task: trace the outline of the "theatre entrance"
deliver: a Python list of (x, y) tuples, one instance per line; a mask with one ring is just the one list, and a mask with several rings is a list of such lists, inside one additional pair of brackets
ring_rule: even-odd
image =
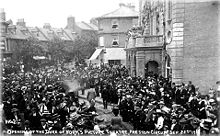
[(149, 61), (145, 66), (145, 75), (151, 75), (158, 74), (159, 70), (158, 71), (159, 65), (156, 61)]

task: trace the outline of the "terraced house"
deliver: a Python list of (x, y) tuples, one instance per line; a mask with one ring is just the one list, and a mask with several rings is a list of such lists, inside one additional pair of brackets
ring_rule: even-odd
[(89, 33), (97, 33), (98, 28), (97, 27), (95, 23), (77, 22), (75, 22), (75, 18), (71, 16), (67, 18), (67, 26), (64, 28), (53, 28), (49, 23), (45, 23), (44, 26), (40, 27), (36, 26), (37, 27), (26, 26), (26, 22), (22, 19), (18, 19), (15, 25), (12, 20), (6, 20), (6, 14), (2, 8), (0, 15), (1, 17), (1, 42), (3, 58), (3, 61), (11, 60), (15, 60), (20, 56), (16, 56), (16, 52), (18, 52), (20, 45), (24, 44), (24, 42), (31, 38), (37, 40), (37, 44), (44, 50), (44, 54), (41, 54), (41, 56), (34, 56), (34, 59), (49, 59), (51, 58), (51, 54), (49, 54), (48, 48), (48, 43), (49, 41), (53, 41), (55, 39), (60, 40), (63, 46), (65, 45), (74, 46), (73, 43), (74, 39), (79, 35)]

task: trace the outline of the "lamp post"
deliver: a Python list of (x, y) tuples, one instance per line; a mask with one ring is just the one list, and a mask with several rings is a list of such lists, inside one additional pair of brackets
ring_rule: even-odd
[(166, 72), (166, 58), (165, 60), (166, 52), (166, 44), (167, 46), (166, 38), (167, 40), (166, 33), (166, 13), (165, 15), (166, 11), (165, 13), (166, 9), (166, 1), (164, 0), (163, 3), (163, 39), (162, 54), (162, 76), (165, 77), (166, 75), (165, 76)]

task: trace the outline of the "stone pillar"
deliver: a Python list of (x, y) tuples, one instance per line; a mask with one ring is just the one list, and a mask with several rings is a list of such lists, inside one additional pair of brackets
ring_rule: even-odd
[(137, 76), (139, 76), (144, 77), (145, 73), (145, 52), (143, 51), (137, 51), (136, 56), (137, 63), (136, 64), (136, 70)]
[(130, 53), (127, 49), (125, 52), (126, 52), (126, 61), (125, 66), (128, 68), (130, 68), (130, 62), (129, 57)]
[(135, 72), (136, 74), (135, 70), (136, 72), (136, 63), (135, 65), (136, 61), (136, 57), (135, 52), (131, 51), (131, 64), (130, 62), (131, 65), (130, 66), (131, 70), (130, 68), (131, 72), (131, 76), (134, 77), (136, 76)]
[(177, 83), (178, 84), (182, 82), (183, 80), (183, 44), (184, 26), (184, 14), (185, 6), (184, 1), (173, 1), (172, 6), (172, 18), (173, 30), (172, 28), (173, 34), (172, 41), (167, 47), (167, 53), (170, 55), (171, 59), (172, 77), (172, 81)]

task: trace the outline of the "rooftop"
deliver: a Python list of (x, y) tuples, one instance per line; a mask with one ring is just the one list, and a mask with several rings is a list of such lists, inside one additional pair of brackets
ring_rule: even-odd
[(105, 14), (100, 17), (98, 17), (98, 19), (103, 18), (111, 18), (126, 17), (138, 17), (139, 14), (136, 10), (135, 12), (135, 7), (131, 5), (120, 4), (120, 8), (112, 12)]

